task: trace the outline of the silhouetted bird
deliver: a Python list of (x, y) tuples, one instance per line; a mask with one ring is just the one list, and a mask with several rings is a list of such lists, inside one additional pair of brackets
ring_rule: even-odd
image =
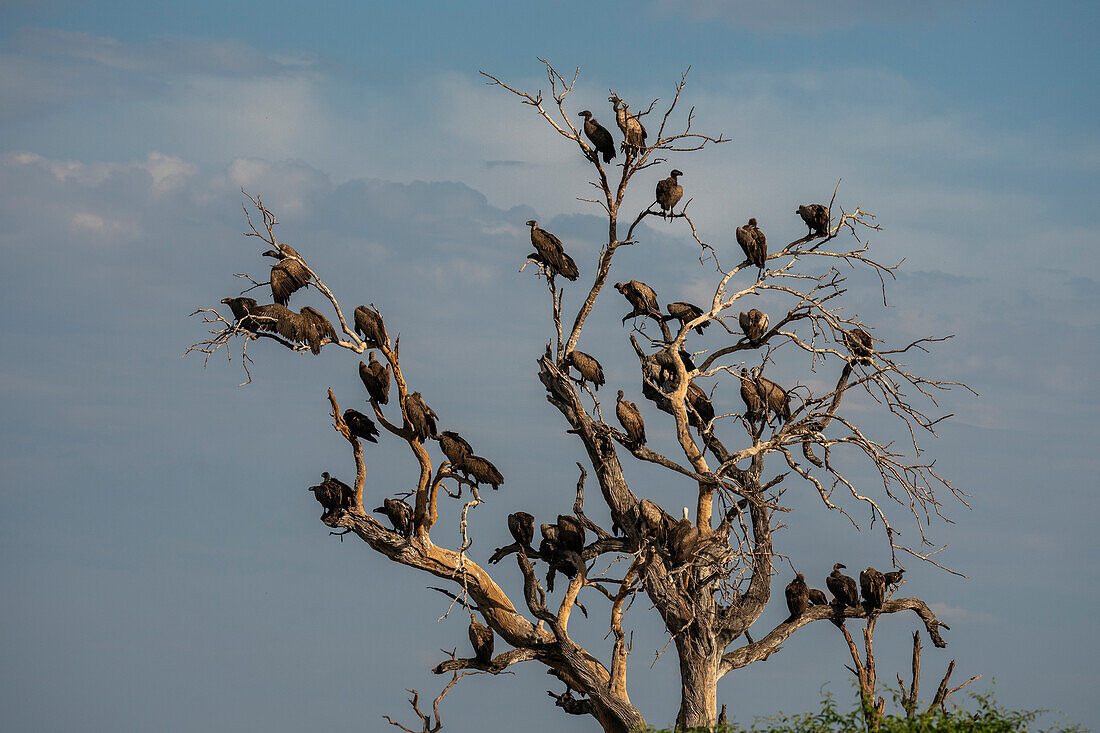
[(411, 536), (413, 529), (413, 509), (406, 502), (397, 499), (385, 498), (382, 506), (375, 508), (373, 512), (385, 514), (396, 531), (406, 537)]
[(683, 195), (683, 188), (678, 182), (678, 177), (684, 174), (680, 170), (673, 169), (668, 178), (659, 181), (656, 187), (656, 201), (660, 205), (663, 215), (667, 216), (671, 214), (674, 207), (681, 199)]
[(614, 142), (611, 133), (597, 121), (587, 109), (578, 114), (586, 119), (583, 126), (585, 135), (591, 142), (598, 153), (602, 154), (604, 163), (609, 163), (616, 155)]
[(372, 400), (384, 405), (388, 403), (388, 391), (390, 383), (391, 373), (389, 364), (384, 366), (376, 360), (373, 350), (369, 355), (369, 364), (359, 361), (359, 375)]
[(809, 606), (809, 589), (804, 580), (804, 576), (800, 573), (786, 586), (785, 593), (787, 606), (790, 612), (790, 616), (786, 620), (787, 623), (793, 621), (803, 614)]
[(477, 622), (473, 614), (471, 612), (471, 622), (468, 630), (470, 640), (474, 650), (476, 659), (483, 664), (489, 664), (492, 662), (494, 643), (494, 635), (491, 629)]
[(864, 330), (860, 328), (855, 328), (843, 332), (843, 337), (845, 344), (851, 353), (857, 358), (852, 361), (855, 363), (871, 364), (870, 358), (874, 352), (874, 345), (872, 337)]
[(872, 567), (869, 567), (860, 573), (859, 580), (865, 608), (868, 612), (881, 609), (884, 600), (886, 585), (884, 575)]
[(405, 412), (409, 423), (417, 437), (422, 443), (428, 439), (437, 437), (436, 421), (438, 417), (434, 411), (427, 406), (419, 392), (415, 392), (405, 397)]
[(355, 308), (354, 313), (354, 329), (361, 336), (368, 346), (379, 348), (383, 346), (388, 346), (388, 335), (381, 315), (375, 310), (362, 305)]
[(347, 409), (343, 414), (344, 421), (348, 426), (353, 435), (373, 443), (377, 443), (378, 429), (372, 420), (367, 416), (353, 409)]
[(824, 206), (820, 204), (810, 204), (808, 205), (800, 205), (796, 212), (803, 220), (809, 228), (809, 233), (819, 236), (824, 236), (829, 233), (830, 217), (829, 210)]
[(308, 286), (311, 276), (299, 254), (288, 245), (280, 244), (277, 250), (268, 250), (262, 255), (280, 260), (270, 268), (270, 286), (274, 302), (287, 306), (290, 295), (300, 289)]

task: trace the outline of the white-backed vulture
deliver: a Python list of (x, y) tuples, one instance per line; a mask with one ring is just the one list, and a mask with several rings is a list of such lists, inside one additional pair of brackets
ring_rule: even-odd
[(740, 313), (738, 319), (739, 325), (752, 346), (759, 346), (768, 330), (770, 324), (767, 314), (754, 308), (749, 311)]
[(759, 229), (755, 218), (750, 218), (744, 227), (737, 227), (735, 231), (736, 239), (743, 250), (749, 262), (762, 270), (766, 267), (767, 250), (766, 235)]
[(683, 188), (678, 182), (678, 177), (684, 174), (680, 171), (675, 169), (670, 172), (669, 177), (658, 182), (656, 186), (656, 200), (661, 208), (662, 215), (666, 216), (671, 215), (674, 207), (681, 199), (683, 195)]
[(568, 515), (558, 515), (557, 521), (558, 533), (558, 545), (560, 549), (573, 551), (579, 555), (583, 553), (586, 531), (584, 525), (575, 517)]
[(335, 342), (339, 339), (333, 326), (324, 315), (311, 306), (306, 306), (300, 310), (299, 331), (299, 340), (309, 344), (312, 353), (316, 355), (320, 352), (323, 339), (329, 338), (331, 342)]
[(891, 571), (884, 574), (884, 581), (887, 588), (899, 585), (902, 581), (902, 577), (905, 571), (904, 569), (895, 571)]
[(471, 622), (468, 631), (470, 640), (475, 653), (475, 658), (480, 662), (484, 664), (490, 664), (492, 661), (494, 646), (494, 635), (491, 629), (477, 622), (473, 614), (471, 612)]
[(495, 491), (504, 481), (502, 474), (489, 460), (471, 453), (464, 456), (459, 469), (477, 484), (485, 483), (491, 485)]
[(688, 423), (702, 432), (714, 420), (715, 412), (712, 403), (704, 391), (692, 381), (688, 386), (685, 398), (687, 408)]
[(406, 537), (411, 536), (413, 529), (413, 508), (404, 501), (396, 499), (385, 498), (382, 506), (375, 508), (373, 512), (384, 514), (389, 520), (397, 532)]
[(621, 319), (623, 323), (628, 319), (643, 315), (650, 316), (660, 320), (662, 316), (655, 291), (643, 282), (631, 280), (625, 283), (616, 283), (614, 287), (625, 297), (632, 306), (632, 311)]
[(617, 95), (612, 95), (608, 99), (613, 105), (616, 117), (616, 122), (625, 137), (622, 144), (624, 151), (631, 152), (638, 154), (645, 150), (647, 133), (643, 125), (636, 116), (629, 114), (628, 107)]
[(808, 592), (808, 596), (809, 600), (812, 605), (828, 605), (828, 601), (824, 592), (818, 589), (810, 588)]
[(344, 422), (347, 424), (353, 435), (373, 443), (377, 443), (378, 430), (374, 423), (368, 416), (354, 409), (346, 409), (343, 414)]
[(755, 382), (758, 394), (766, 410), (787, 422), (791, 416), (789, 395), (783, 388), (776, 383), (762, 376), (762, 374), (757, 374)]
[(873, 339), (870, 334), (861, 328), (857, 327), (843, 332), (843, 339), (846, 346), (852, 354), (856, 357), (852, 362), (857, 363), (871, 364), (870, 358), (874, 352), (874, 344)]
[(809, 589), (804, 580), (804, 576), (800, 573), (785, 587), (785, 596), (790, 615), (784, 622), (790, 622), (795, 620), (804, 613), (810, 604), (809, 593)]
[(279, 250), (269, 250), (263, 253), (263, 256), (275, 258), (279, 261), (271, 267), (270, 276), (270, 286), (274, 302), (286, 305), (291, 294), (300, 289), (308, 286), (311, 276), (299, 254), (288, 245), (278, 245)]
[(581, 376), (582, 380), (591, 383), (596, 390), (605, 383), (603, 368), (595, 358), (588, 354), (575, 349), (566, 356), (565, 362), (577, 369)]
[(375, 310), (362, 305), (356, 307), (354, 311), (354, 329), (363, 339), (368, 346), (378, 348), (388, 345), (388, 335), (381, 315)]
[(585, 118), (583, 128), (586, 135), (593, 145), (597, 153), (602, 154), (604, 163), (609, 163), (616, 155), (615, 145), (612, 136), (609, 131), (600, 124), (592, 115), (591, 111), (585, 110), (578, 114)]
[(533, 540), (534, 532), (534, 516), (528, 513), (520, 511), (509, 514), (507, 520), (508, 529), (517, 543), (523, 547), (526, 553), (530, 554), (534, 554), (531, 544)]
[(825, 236), (829, 234), (830, 218), (830, 212), (823, 204), (810, 204), (808, 205), (800, 205), (795, 212), (801, 217), (808, 227), (810, 234), (814, 234), (818, 236)]
[(559, 274), (571, 281), (577, 280), (579, 276), (579, 271), (574, 261), (565, 251), (561, 241), (554, 235), (539, 228), (536, 220), (529, 220), (525, 223), (531, 227), (531, 241), (536, 251), (528, 255), (528, 259), (534, 260), (546, 267), (551, 276)]
[(827, 588), (832, 593), (838, 604), (844, 607), (859, 605), (859, 595), (856, 583), (854, 579), (841, 573), (839, 569), (847, 567), (840, 563), (835, 563), (832, 571), (826, 579)]
[(674, 566), (681, 566), (691, 562), (698, 548), (700, 535), (698, 528), (693, 525), (689, 517), (689, 508), (683, 507), (683, 518), (673, 526), (669, 534), (669, 549), (672, 562)]
[(375, 357), (373, 350), (369, 355), (369, 364), (359, 361), (359, 375), (369, 395), (371, 400), (384, 405), (388, 403), (388, 393), (391, 377), (390, 364), (382, 365)]
[(758, 391), (756, 382), (747, 369), (741, 368), (739, 377), (741, 382), (740, 393), (746, 407), (745, 418), (751, 422), (758, 422), (764, 419), (766, 415), (765, 404)]
[(451, 464), (457, 469), (461, 468), (462, 463), (465, 458), (473, 453), (473, 450), (469, 443), (457, 433), (453, 431), (443, 431), (439, 437), (440, 448)]
[(258, 308), (257, 300), (246, 297), (228, 298), (222, 298), (221, 303), (229, 305), (232, 313), (239, 327), (250, 332), (254, 333), (261, 328), (260, 324), (251, 317), (252, 312)]
[(637, 446), (643, 446), (646, 441), (644, 421), (638, 408), (634, 403), (624, 400), (624, 392), (620, 389), (617, 396), (616, 415), (631, 442)]
[(424, 401), (419, 392), (414, 392), (406, 396), (404, 407), (406, 416), (417, 438), (423, 443), (429, 438), (437, 437), (436, 421), (438, 416)]
[[(683, 328), (690, 322), (700, 317), (704, 314), (703, 310), (699, 307), (687, 302), (676, 302), (667, 304), (668, 315), (665, 320), (673, 319), (677, 320)], [(710, 321), (705, 321), (697, 325), (694, 330), (702, 336), (703, 329), (710, 325)]]
[(871, 566), (860, 572), (859, 578), (864, 607), (869, 611), (881, 609), (883, 604), (886, 588), (886, 583), (883, 574)]

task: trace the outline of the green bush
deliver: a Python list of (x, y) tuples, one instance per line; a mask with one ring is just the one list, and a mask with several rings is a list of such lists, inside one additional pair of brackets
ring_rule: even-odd
[[(949, 705), (947, 713), (918, 714), (911, 718), (902, 715), (886, 714), (879, 721), (879, 733), (1015, 733), (1036, 730), (1045, 733), (1086, 733), (1087, 729), (1075, 724), (1035, 728), (1047, 710), (1015, 711), (1000, 707), (993, 700), (991, 694), (970, 693), (971, 704), (964, 706)], [(820, 711), (792, 715), (782, 714), (758, 719), (748, 728), (734, 722), (716, 729), (714, 733), (865, 733), (867, 729), (862, 709), (858, 706), (848, 713), (840, 713), (833, 695), (825, 692)], [(650, 729), (650, 733), (673, 733), (669, 730)], [(707, 728), (691, 729), (696, 733), (709, 733)]]

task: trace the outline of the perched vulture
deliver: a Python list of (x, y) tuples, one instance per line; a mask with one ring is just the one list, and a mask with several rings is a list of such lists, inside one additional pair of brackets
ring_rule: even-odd
[(308, 489), (314, 492), (318, 500), (329, 513), (337, 509), (351, 509), (354, 493), (352, 488), (338, 479), (334, 478), (326, 471), (321, 474), (323, 480), (321, 484)]
[(764, 336), (767, 332), (769, 327), (769, 320), (767, 315), (761, 311), (755, 308), (747, 312), (741, 312), (738, 319), (740, 327), (752, 345), (756, 346), (760, 345)]
[(855, 328), (843, 332), (843, 338), (846, 346), (849, 350), (856, 358), (853, 362), (867, 364), (871, 363), (871, 357), (874, 352), (874, 346), (872, 337), (864, 330), (860, 328)]
[(346, 409), (343, 414), (344, 421), (348, 426), (351, 431), (352, 435), (363, 439), (373, 443), (377, 443), (378, 430), (374, 423), (368, 416), (353, 409)]
[(385, 498), (382, 506), (375, 508), (373, 512), (385, 514), (396, 531), (406, 537), (411, 536), (413, 528), (413, 510), (406, 502), (396, 499)]
[(818, 236), (824, 236), (829, 233), (830, 219), (830, 212), (826, 207), (820, 204), (810, 204), (808, 205), (800, 205), (796, 211), (800, 216), (809, 228), (809, 232)]
[(638, 513), (640, 525), (644, 530), (644, 534), (655, 537), (663, 544), (666, 536), (666, 518), (671, 520), (662, 509), (654, 502), (648, 499), (642, 499), (638, 505)]
[(499, 471), (491, 462), (484, 458), (473, 454), (465, 455), (459, 468), (462, 471), (478, 485), (482, 483), (490, 484), (495, 491), (505, 480)]
[(683, 188), (678, 182), (678, 176), (684, 175), (681, 171), (674, 169), (671, 172), (669, 177), (658, 182), (656, 189), (656, 201), (660, 206), (662, 211), (662, 215), (670, 215), (674, 206), (680, 201), (683, 195)]
[(808, 596), (809, 600), (812, 605), (828, 605), (828, 601), (824, 592), (818, 589), (810, 588), (808, 591)]
[(437, 438), (436, 420), (438, 416), (431, 408), (427, 406), (419, 392), (415, 392), (406, 396), (404, 408), (409, 423), (418, 439), (423, 443), (429, 438)]
[[(667, 347), (653, 354), (654, 361), (660, 366), (659, 381), (663, 388), (672, 391), (678, 383), (678, 373), (677, 358), (672, 355)], [(683, 366), (685, 373), (689, 373), (696, 369), (691, 354), (681, 348), (678, 352), (678, 360)]]
[(643, 446), (646, 441), (644, 421), (635, 403), (623, 399), (624, 395), (623, 391), (619, 390), (617, 395), (616, 414), (619, 421), (632, 443), (637, 446)]
[(473, 450), (469, 443), (457, 433), (453, 431), (443, 431), (439, 437), (440, 448), (451, 464), (456, 468), (460, 468), (465, 458), (473, 453)]
[(860, 587), (865, 607), (867, 611), (881, 609), (884, 600), (886, 585), (884, 575), (871, 566), (859, 574)]
[(579, 555), (583, 553), (585, 538), (585, 529), (582, 523), (575, 517), (568, 515), (558, 515), (557, 521), (558, 533), (558, 545), (560, 549), (573, 551)]
[(560, 531), (558, 525), (554, 524), (545, 524), (540, 524), (540, 533), (543, 539), (540, 545), (540, 554), (545, 554), (542, 547), (545, 545), (549, 546), (551, 552), (559, 550), (560, 544)]
[(648, 315), (658, 319), (662, 318), (655, 291), (643, 282), (632, 280), (625, 283), (616, 283), (615, 287), (628, 301), (634, 309), (621, 320), (624, 324), (626, 320), (642, 315)]
[(316, 355), (321, 351), (321, 341), (327, 337), (333, 342), (339, 339), (333, 326), (324, 315), (310, 306), (302, 308), (299, 315), (298, 340), (309, 344), (311, 352)]
[(749, 262), (762, 270), (766, 267), (767, 251), (766, 236), (758, 227), (756, 218), (750, 218), (744, 227), (737, 227), (735, 232), (737, 241), (743, 250)]
[(891, 571), (884, 574), (884, 581), (887, 588), (899, 585), (902, 581), (902, 577), (905, 571), (902, 569), (897, 571)]
[(612, 102), (616, 117), (616, 122), (625, 137), (622, 145), (624, 150), (639, 153), (645, 149), (646, 131), (644, 127), (637, 117), (629, 114), (627, 105), (620, 100), (615, 94), (607, 99)]
[(716, 723), (718, 730), (724, 730), (723, 727), (728, 725), (728, 720), (726, 711), (727, 705), (723, 704), (717, 719)]
[(597, 121), (587, 109), (578, 114), (585, 118), (584, 127), (585, 134), (591, 142), (598, 153), (602, 154), (604, 163), (609, 163), (616, 155), (614, 142), (611, 133)]
[(515, 541), (524, 548), (525, 552), (530, 552), (534, 534), (534, 517), (530, 514), (522, 511), (509, 514), (507, 521), (508, 528)]
[(259, 307), (256, 300), (251, 298), (246, 297), (228, 298), (222, 298), (221, 303), (229, 305), (233, 315), (239, 327), (250, 332), (255, 333), (261, 326), (249, 316)]
[(791, 622), (801, 616), (810, 605), (809, 593), (809, 589), (804, 580), (804, 576), (800, 573), (786, 586), (785, 593), (787, 606), (790, 612), (790, 616), (784, 622)]
[(314, 493), (317, 500), (325, 510), (323, 518), (339, 509), (345, 509), (350, 507), (351, 497), (351, 489), (337, 479), (332, 479), (326, 471), (322, 474), (323, 480), (320, 484), (309, 487), (309, 491)]
[(564, 250), (562, 243), (556, 236), (539, 228), (536, 220), (530, 220), (525, 223), (531, 227), (531, 240), (536, 252), (528, 254), (528, 259), (532, 259), (547, 268), (551, 276), (559, 274), (571, 281), (577, 280), (579, 276), (579, 271), (574, 261)]
[(388, 335), (381, 315), (375, 310), (362, 305), (355, 308), (354, 315), (355, 330), (369, 346), (380, 348), (388, 345)]
[(291, 341), (297, 342), (299, 338), (299, 326), (300, 314), (295, 313), (285, 306), (275, 303), (252, 306), (250, 312), (250, 320), (257, 329), (276, 333)]
[(288, 303), (290, 295), (299, 289), (307, 287), (311, 277), (300, 255), (288, 245), (278, 245), (279, 250), (268, 250), (262, 255), (280, 260), (270, 268), (270, 286), (274, 302), (284, 305)]
[(369, 355), (369, 364), (359, 361), (359, 376), (372, 401), (382, 404), (388, 404), (388, 392), (390, 384), (391, 375), (389, 363), (385, 367), (377, 361), (373, 351)]
[(751, 422), (757, 422), (762, 420), (766, 417), (765, 402), (761, 397), (755, 381), (746, 368), (741, 368), (740, 373), (741, 386), (740, 393), (746, 407), (745, 418)]
[(841, 573), (839, 569), (847, 567), (840, 563), (835, 563), (831, 573), (826, 579), (826, 585), (840, 606), (855, 606), (859, 604), (859, 595), (855, 580)]
[(604, 373), (602, 367), (595, 358), (583, 352), (575, 349), (569, 353), (564, 361), (568, 365), (575, 367), (581, 376), (581, 381), (586, 381), (592, 384), (597, 391), (605, 382)]
[(671, 559), (674, 566), (680, 566), (691, 562), (698, 547), (700, 535), (699, 530), (690, 521), (688, 507), (683, 507), (683, 518), (673, 526), (669, 535), (669, 547)]
[(715, 412), (712, 404), (704, 391), (693, 382), (688, 385), (685, 401), (688, 407), (688, 422), (699, 430), (704, 430), (715, 419)]
[(471, 612), (471, 622), (469, 628), (469, 637), (474, 650), (476, 659), (483, 664), (491, 664), (493, 655), (494, 639), (493, 632), (487, 627), (477, 622), (473, 614)]
[(766, 412), (770, 412), (785, 421), (791, 420), (791, 413), (788, 393), (776, 383), (758, 374), (756, 378), (756, 386), (758, 394), (765, 408)]
[[(681, 324), (681, 328), (685, 327), (691, 321), (703, 315), (703, 310), (697, 306), (686, 302), (674, 302), (667, 305), (668, 316), (666, 320), (671, 319), (675, 319)], [(710, 325), (710, 321), (705, 321), (698, 325), (694, 329), (698, 334), (702, 335), (703, 329)]]

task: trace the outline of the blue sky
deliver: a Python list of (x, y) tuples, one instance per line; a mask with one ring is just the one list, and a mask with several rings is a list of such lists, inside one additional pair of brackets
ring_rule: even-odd
[[(595, 262), (601, 226), (588, 205), (585, 163), (511, 96), (482, 84), (482, 69), (529, 89), (547, 87), (536, 55), (582, 75), (573, 101), (610, 125), (609, 86), (628, 99), (668, 98), (683, 69), (693, 66), (686, 95), (700, 128), (732, 138), (714, 151), (675, 159), (707, 239), (733, 247), (732, 228), (754, 214), (775, 241), (800, 234), (791, 213), (799, 202), (826, 199), (841, 177), (841, 200), (874, 211), (885, 229), (871, 240), (883, 261), (907, 260), (886, 310), (876, 303), (876, 284), (852, 278), (851, 306), (898, 340), (934, 332), (956, 334), (920, 366), (974, 386), (981, 398), (952, 393), (942, 407), (956, 416), (929, 446), (941, 469), (973, 495), (972, 511), (952, 502), (932, 533), (966, 581), (909, 561), (907, 591), (933, 602), (951, 629), (948, 650), (925, 650), (926, 684), (954, 658), (960, 675), (995, 678), (998, 698), (1017, 707), (1050, 707), (1096, 729), (1097, 584), (1096, 369), (1100, 303), (1096, 230), (1090, 215), (1100, 195), (1095, 3), (963, 3), (837, 2), (829, 13), (804, 0), (531, 4), (191, 3), (186, 4), (0, 1), (0, 274), (5, 312), (0, 370), (0, 553), (0, 715), (10, 731), (301, 730), (405, 715), (404, 688), (433, 693), (443, 682), (429, 673), (444, 648), (465, 647), (464, 621), (435, 622), (444, 607), (425, 579), (328, 535), (307, 488), (322, 470), (350, 474), (349, 455), (330, 430), (323, 390), (356, 393), (355, 361), (345, 352), (302, 357), (257, 345), (253, 385), (239, 389), (240, 364), (179, 357), (203, 330), (187, 313), (238, 291), (234, 272), (262, 272), (258, 249), (242, 237), (241, 186), (277, 210), (281, 233), (348, 303), (377, 302), (401, 332), (404, 367), (434, 408), (499, 465), (509, 481), (472, 520), (483, 556), (505, 541), (503, 516), (517, 508), (548, 516), (568, 509), (579, 451), (543, 399), (533, 366), (549, 335), (544, 288), (518, 269), (529, 242), (523, 222), (533, 217), (564, 238), (583, 271)], [(718, 697), (741, 719), (814, 705), (820, 686), (848, 695), (845, 647), (830, 625), (814, 624), (771, 659), (724, 678)], [(517, 667), (516, 676), (465, 679), (443, 707), (447, 731), (498, 729), (519, 709), (535, 731), (591, 729), (553, 709), (542, 669)], [(824, 577), (836, 556), (852, 567), (885, 563), (881, 538), (807, 502), (778, 541), (810, 579)], [(682, 230), (658, 222), (615, 266), (655, 284), (665, 300), (700, 299), (712, 284)], [(653, 614), (636, 607), (630, 692), (653, 724), (675, 717), (677, 674), (667, 655), (649, 666), (665, 639)], [(613, 382), (634, 385), (636, 362), (606, 296), (586, 332)], [(371, 488), (386, 496), (411, 481), (409, 455), (393, 444), (368, 448)], [(912, 618), (889, 618), (878, 626), (886, 678), (905, 668)], [(638, 487), (678, 503), (659, 475), (630, 466)], [(580, 632), (594, 650), (605, 650), (603, 620)], [(759, 623), (767, 629), (785, 615), (780, 596)]]

